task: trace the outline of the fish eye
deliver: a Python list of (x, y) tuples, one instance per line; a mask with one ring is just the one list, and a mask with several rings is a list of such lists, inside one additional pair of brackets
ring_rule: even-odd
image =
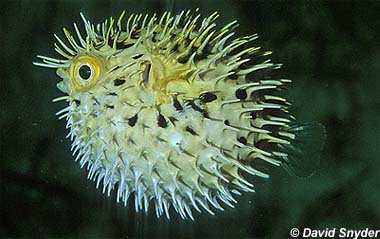
[(81, 79), (85, 81), (89, 80), (92, 74), (92, 70), (90, 66), (86, 64), (79, 67), (79, 75)]
[(99, 77), (101, 73), (101, 68), (99, 60), (97, 58), (90, 56), (81, 56), (83, 57), (79, 57), (73, 62), (71, 72), (72, 80), (76, 89), (78, 90), (82, 90), (87, 89), (95, 84), (99, 78)]

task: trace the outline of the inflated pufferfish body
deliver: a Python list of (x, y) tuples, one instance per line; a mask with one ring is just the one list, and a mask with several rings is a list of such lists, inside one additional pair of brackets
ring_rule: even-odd
[(236, 201), (233, 195), (253, 191), (253, 184), (246, 179), (248, 174), (268, 178), (268, 174), (255, 169), (256, 161), (264, 161), (274, 165), (282, 165), (292, 172), (308, 173), (309, 162), (315, 162), (323, 140), (321, 126), (316, 124), (299, 126), (293, 126), (294, 118), (287, 111), (288, 102), (275, 94), (289, 79), (270, 79), (270, 71), (281, 67), (264, 58), (271, 52), (262, 52), (259, 47), (248, 46), (258, 36), (254, 35), (233, 39), (233, 28), (237, 25), (235, 21), (218, 30), (214, 22), (218, 14), (213, 14), (199, 22), (199, 16), (187, 11), (174, 16), (167, 12), (161, 17), (142, 15), (133, 15), (128, 19), (126, 26), (122, 26), (123, 13), (116, 23), (113, 19), (94, 26), (82, 16), (86, 31), (85, 38), (74, 23), (77, 40), (64, 28), (69, 45), (56, 36), (59, 45), (55, 43), (55, 50), (67, 59), (61, 60), (40, 56), (44, 63), (34, 63), (40, 66), (57, 68), (57, 73), (63, 80), (56, 85), (65, 95), (54, 100), (66, 100), (70, 105), (57, 113), (67, 120), (73, 153), (83, 168), (87, 163), (88, 178), (103, 184), (103, 192), (117, 188), (117, 201), (121, 200), (126, 204), (129, 197), (134, 194), (136, 210), (148, 210), (149, 202), (154, 202), (157, 216), (164, 214), (168, 217), (170, 205), (184, 218), (189, 217), (193, 219), (192, 208), (200, 212), (202, 208), (212, 214), (212, 208), (223, 209), (221, 203), (232, 206)]

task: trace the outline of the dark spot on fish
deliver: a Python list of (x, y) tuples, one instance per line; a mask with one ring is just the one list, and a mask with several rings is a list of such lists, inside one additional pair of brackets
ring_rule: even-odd
[(125, 44), (125, 48), (133, 47), (132, 46), (136, 43), (127, 43), (129, 44)]
[(137, 113), (136, 115), (135, 115), (132, 117), (128, 119), (128, 124), (132, 127), (136, 124), (138, 117)]
[(247, 139), (246, 138), (242, 136), (243, 137), (240, 137), (236, 140), (239, 140), (237, 141), (245, 145), (247, 144)]
[(175, 122), (179, 120), (177, 119), (176, 118), (171, 116), (172, 117), (169, 117), (170, 122), (175, 126)]
[(140, 35), (138, 30), (134, 30), (131, 35), (131, 39), (136, 39), (140, 38)]
[(198, 112), (202, 113), (202, 114), (205, 118), (209, 118), (208, 112), (204, 109), (203, 109), (199, 106), (193, 101), (189, 101), (190, 104), (193, 109)]
[(132, 43), (130, 43), (125, 44), (124, 42), (124, 48), (128, 48), (134, 45), (136, 43), (132, 42), (134, 43), (130, 42)]
[(132, 58), (136, 60), (142, 57), (144, 54), (139, 54), (132, 57)]
[(164, 128), (166, 128), (168, 125), (166, 120), (163, 115), (159, 114), (157, 118), (157, 122), (159, 127)]
[(231, 71), (227, 73), (233, 72), (235, 72), (227, 77), (231, 80), (237, 80), (238, 76), (237, 78), (236, 72), (232, 71)]
[(224, 123), (225, 125), (230, 126), (230, 122), (227, 120), (225, 120)]
[(76, 106), (80, 106), (81, 102), (80, 100), (75, 99), (74, 101), (76, 105)]
[(179, 58), (178, 61), (178, 63), (183, 64), (184, 64), (188, 61), (184, 58)]
[(108, 95), (114, 96), (118, 96), (118, 94), (114, 92), (110, 92)]
[(254, 146), (260, 149), (270, 151), (274, 151), (276, 149), (276, 145), (272, 143), (268, 142), (268, 140), (266, 139), (262, 139), (254, 143)]
[(145, 61), (143, 64), (145, 65), (145, 69), (143, 73), (143, 81), (146, 86), (149, 80), (149, 76), (151, 67), (151, 62), (149, 61)]
[(177, 44), (172, 48), (172, 52), (177, 52), (179, 47), (179, 44)]
[(134, 45), (134, 43), (133, 43), (117, 42), (116, 45), (116, 49), (117, 49), (119, 50), (128, 48)]
[(119, 86), (125, 83), (126, 81), (122, 79), (115, 79), (114, 82), (114, 86)]
[(182, 111), (183, 109), (182, 105), (180, 103), (176, 97), (173, 97), (173, 105), (177, 111)]
[(178, 62), (182, 64), (183, 64), (187, 63), (190, 57), (189, 55), (182, 57), (178, 59)]
[(238, 99), (243, 100), (247, 98), (247, 93), (245, 89), (240, 89), (236, 90), (235, 94)]
[[(116, 41), (116, 42), (115, 46), (117, 50), (120, 50), (128, 48), (134, 45), (134, 43), (127, 43), (124, 41)], [(108, 40), (107, 44), (111, 47), (113, 47), (115, 37), (114, 39), (114, 37), (110, 37)]]
[(135, 141), (131, 138), (129, 138), (128, 141), (135, 145), (137, 145)]
[(114, 105), (106, 105), (106, 108), (113, 109), (114, 109)]
[[(135, 44), (133, 43), (127, 43), (123, 40), (124, 41), (116, 41), (116, 42), (115, 46), (117, 50), (125, 49), (130, 47)], [(113, 47), (115, 37), (114, 39), (114, 37), (110, 37), (108, 40), (107, 44), (111, 47)]]
[(201, 101), (205, 103), (208, 103), (213, 101), (217, 99), (217, 96), (215, 94), (208, 92), (203, 94), (200, 97)]
[(111, 72), (115, 71), (120, 68), (120, 66), (114, 66), (114, 67), (110, 69), (110, 73)]
[[(209, 55), (210, 53), (209, 49), (208, 51), (206, 47), (200, 54), (197, 53), (194, 58), (194, 61), (197, 62), (201, 60), (202, 60), (206, 59)], [(196, 50), (198, 49), (194, 49), (194, 53)]]
[(97, 98), (93, 97), (92, 98), (94, 101), (93, 105), (100, 105), (100, 103)]
[(108, 38), (108, 40), (107, 44), (111, 47), (113, 47), (113, 40), (110, 36), (110, 38)]
[(191, 134), (195, 136), (199, 135), (189, 126), (186, 126), (185, 130)]

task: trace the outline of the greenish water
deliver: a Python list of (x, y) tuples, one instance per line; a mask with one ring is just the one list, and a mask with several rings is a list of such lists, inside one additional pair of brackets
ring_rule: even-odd
[[(318, 229), (343, 227), (351, 229), (380, 228), (380, 1), (342, 2), (297, 1), (292, 4), (284, 2), (224, 1), (141, 1), (3, 1), (0, 6), (1, 30), (0, 127), (1, 186), (0, 205), (0, 238), (130, 238), (135, 237), (158, 238), (287, 238), (292, 227)], [(254, 179), (257, 193), (243, 195), (234, 209), (227, 209), (212, 216), (205, 213), (196, 215), (197, 221), (184, 221), (173, 213), (170, 221), (164, 218), (157, 219), (153, 210), (147, 215), (135, 212), (132, 204), (125, 208), (120, 204), (116, 204), (114, 195), (109, 198), (95, 189), (95, 184), (86, 180), (86, 173), (71, 157), (69, 140), (65, 139), (65, 122), (56, 120), (55, 113), (64, 105), (50, 101), (60, 94), (55, 86), (58, 80), (53, 70), (38, 68), (31, 64), (37, 54), (56, 56), (53, 52), (54, 33), (61, 35), (63, 26), (73, 30), (72, 22), (80, 22), (79, 11), (83, 11), (91, 21), (97, 23), (110, 16), (118, 16), (124, 8), (128, 14), (137, 12), (160, 13), (167, 10), (193, 9), (200, 6), (201, 13), (208, 15), (217, 9), (221, 14), (218, 24), (222, 25), (235, 19), (239, 20), (238, 35), (258, 33), (260, 37), (256, 44), (274, 52), (272, 60), (284, 64), (280, 74), (294, 81), (287, 94), (294, 102), (293, 112), (301, 122), (318, 121), (325, 125), (328, 137), (321, 158), (321, 164), (316, 174), (308, 178), (300, 179), (288, 176), (281, 168), (271, 168), (272, 177), (268, 180)]]

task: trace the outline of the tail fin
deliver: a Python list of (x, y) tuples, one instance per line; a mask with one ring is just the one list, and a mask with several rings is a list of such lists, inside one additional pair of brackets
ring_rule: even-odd
[(326, 136), (326, 132), (324, 126), (319, 123), (313, 122), (315, 123), (307, 123), (299, 125), (295, 125), (290, 128), (289, 132), (294, 134), (295, 136), (294, 140), (289, 144), (285, 145), (283, 144), (279, 146), (283, 151), (287, 153), (287, 157), (282, 157), (283, 161), (282, 165), (287, 172), (292, 176), (305, 177), (310, 176), (314, 174), (320, 163), (320, 153), (323, 147)]

